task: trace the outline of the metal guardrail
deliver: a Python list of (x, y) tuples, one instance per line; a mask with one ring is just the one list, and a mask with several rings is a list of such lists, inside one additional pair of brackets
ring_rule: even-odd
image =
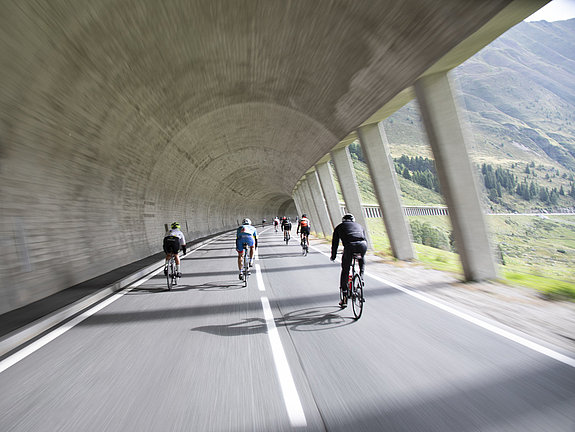
[[(448, 215), (448, 207), (405, 206), (403, 208), (406, 216), (416, 216), (439, 215)], [(377, 205), (362, 205), (363, 213), (366, 218), (381, 218), (382, 216), (380, 207)], [(340, 204), (340, 207), (343, 215), (348, 212), (345, 206)]]
[[(448, 208), (444, 206), (403, 206), (404, 212), (406, 216), (449, 216)], [(486, 212), (485, 215), (507, 215), (511, 216), (528, 215), (536, 216), (537, 215), (549, 216), (556, 215), (575, 215), (572, 209), (561, 209), (554, 212), (540, 211), (532, 210), (531, 212), (521, 213), (498, 213)], [(381, 218), (382, 216), (380, 207), (377, 205), (364, 204), (362, 207), (364, 216), (367, 218)], [(342, 215), (348, 212), (344, 204), (343, 203), (340, 204)]]

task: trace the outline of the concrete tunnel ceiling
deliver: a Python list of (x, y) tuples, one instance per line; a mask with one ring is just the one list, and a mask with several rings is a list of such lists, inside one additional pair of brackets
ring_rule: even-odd
[[(3, 4), (0, 18), (1, 104), (0, 122), (3, 217), (5, 232), (24, 221), (38, 248), (58, 252), (55, 257), (30, 257), (43, 272), (33, 277), (45, 283), (45, 293), (80, 281), (75, 276), (63, 281), (52, 275), (63, 257), (73, 255), (61, 239), (71, 228), (91, 252), (74, 252), (74, 263), (84, 279), (157, 252), (165, 224), (175, 219), (185, 222), (192, 238), (232, 228), (242, 216), (271, 216), (290, 207), (292, 190), (302, 175), (353, 130), (431, 67), (435, 62), (509, 4), (510, 0), (458, 0), (350, 1), (346, 0), (144, 1), (83, 0), (46, 2), (22, 0)], [(7, 257), (8, 268), (16, 258)]]

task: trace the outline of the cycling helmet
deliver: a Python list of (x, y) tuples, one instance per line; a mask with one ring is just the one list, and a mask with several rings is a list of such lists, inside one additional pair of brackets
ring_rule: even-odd
[(251, 225), (252, 223), (250, 219), (248, 218), (244, 218), (242, 222), (243, 225)]
[(178, 229), (180, 228), (180, 224), (176, 222), (175, 222), (171, 224), (171, 228), (174, 229)]
[(302, 218), (308, 217), (306, 215), (306, 214), (302, 214)]
[(355, 218), (353, 214), (347, 213), (349, 214), (345, 214), (342, 219), (342, 222), (349, 221), (355, 221)]

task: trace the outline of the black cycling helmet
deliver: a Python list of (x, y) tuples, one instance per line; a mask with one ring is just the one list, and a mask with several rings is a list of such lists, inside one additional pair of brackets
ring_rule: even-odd
[(342, 222), (349, 221), (355, 221), (355, 218), (353, 214), (349, 213), (347, 214), (345, 214), (342, 218)]
[(306, 215), (306, 214), (302, 214), (302, 218), (308, 217)]

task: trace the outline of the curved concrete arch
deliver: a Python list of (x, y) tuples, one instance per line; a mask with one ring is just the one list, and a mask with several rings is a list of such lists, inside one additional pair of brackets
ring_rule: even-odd
[(232, 228), (240, 217), (296, 211), (290, 194), (300, 177), (348, 134), (406, 88), (446, 53), (503, 9), (510, 0), (375, 1), (319, 0), (270, 1), (182, 0), (160, 2), (133, 0), (54, 0), (47, 2), (23, 0), (3, 3), (0, 18), (0, 245), (0, 314), (160, 251), (165, 224), (180, 220), (190, 239)]

